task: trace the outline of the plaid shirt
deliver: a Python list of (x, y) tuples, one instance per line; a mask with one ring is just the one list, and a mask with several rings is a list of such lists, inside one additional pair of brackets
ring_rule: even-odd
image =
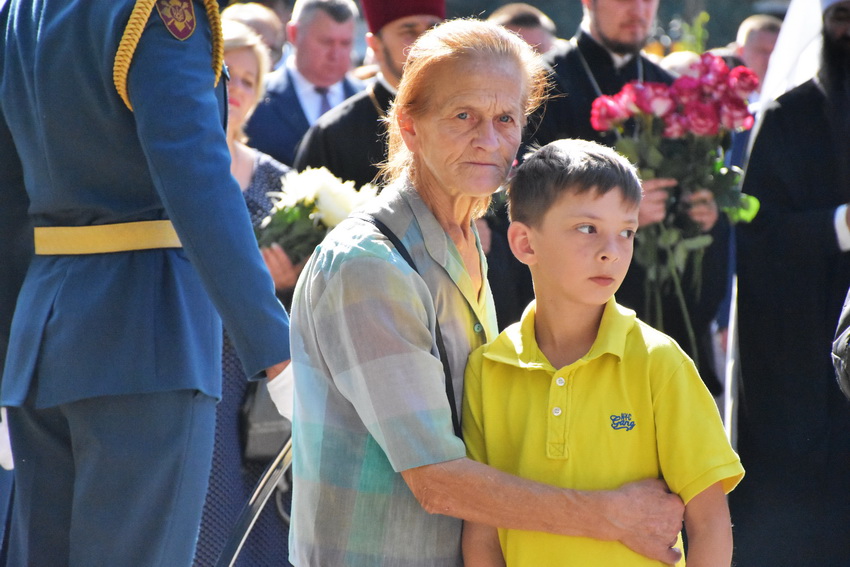
[[(331, 233), (313, 255), (298, 283), (292, 307), (292, 346), (295, 383), (293, 480), (294, 492), (289, 558), (294, 565), (433, 566), (462, 565), (460, 548), (461, 520), (428, 513), (422, 509), (398, 472), (411, 468), (462, 458), (466, 453), (463, 443), (454, 435), (442, 368), (434, 341), (435, 323), (439, 317), (459, 408), (466, 359), (471, 350), (497, 336), (497, 329), (492, 297), (486, 284), (478, 298), (457, 249), (418, 194), (408, 186), (388, 187), (367, 211), (384, 222), (409, 250), (420, 273), (413, 271), (391, 244), (369, 222), (348, 218)], [(482, 267), (486, 275), (486, 262), (481, 254)]]

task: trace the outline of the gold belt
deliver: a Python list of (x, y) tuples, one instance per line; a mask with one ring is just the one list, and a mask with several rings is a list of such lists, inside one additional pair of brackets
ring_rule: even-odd
[(180, 240), (170, 220), (158, 220), (99, 225), (58, 227), (35, 227), (34, 232), (35, 254), (40, 255), (71, 255), (94, 254), (165, 248), (182, 248)]

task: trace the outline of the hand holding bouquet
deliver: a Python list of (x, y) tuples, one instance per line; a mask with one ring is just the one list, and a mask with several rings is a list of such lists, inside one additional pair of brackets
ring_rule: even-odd
[[(747, 107), (747, 97), (758, 87), (758, 79), (751, 70), (741, 66), (730, 70), (722, 58), (706, 52), (691, 68), (689, 73), (669, 84), (633, 81), (613, 96), (600, 96), (592, 103), (591, 124), (598, 131), (614, 131), (617, 135), (616, 149), (638, 167), (642, 179), (673, 178), (679, 184), (669, 192), (664, 216), (659, 223), (644, 227), (638, 232), (634, 260), (646, 270), (645, 308), (650, 324), (662, 329), (661, 296), (673, 288), (683, 312), (692, 343), (691, 354), (697, 351), (682, 288), (682, 276), (689, 264), (693, 264), (697, 297), (701, 283), (698, 275), (704, 249), (713, 242), (702, 226), (687, 214), (696, 199), (712, 198), (732, 222), (750, 222), (758, 210), (758, 200), (740, 192), (740, 169), (725, 165), (725, 155), (731, 144), (731, 133), (750, 128), (754, 120)], [(626, 136), (626, 126), (634, 126), (633, 133)]]

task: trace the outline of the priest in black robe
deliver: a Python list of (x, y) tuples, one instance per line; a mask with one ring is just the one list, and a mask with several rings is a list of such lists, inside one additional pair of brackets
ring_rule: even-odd
[[(561, 138), (579, 138), (615, 146), (615, 133), (594, 131), (590, 121), (592, 103), (599, 95), (615, 95), (629, 81), (672, 83), (673, 77), (641, 53), (656, 15), (658, 2), (637, 2), (623, 6), (614, 0), (583, 0), (584, 18), (578, 32), (568, 43), (561, 42), (543, 57), (553, 70), (554, 87), (553, 96), (537, 118), (539, 124), (531, 124), (528, 142), (542, 145)], [(672, 288), (662, 296), (663, 331), (674, 338), (697, 361), (702, 378), (714, 395), (722, 392), (720, 374), (715, 367), (711, 326), (726, 291), (729, 262), (728, 245), (730, 230), (728, 220), (716, 215), (717, 221), (704, 229), (712, 236), (712, 244), (705, 250), (699, 269), (688, 269), (683, 276), (683, 286), (692, 326), (696, 336), (696, 352), (691, 346), (685, 318)], [(655, 223), (663, 219), (668, 188), (677, 185), (673, 179), (644, 180), (644, 195), (639, 218), (640, 227)], [(618, 302), (636, 311), (639, 317), (648, 322), (652, 321), (645, 309), (645, 270), (633, 261), (628, 274), (616, 295)], [(640, 247), (640, 230), (635, 246)], [(712, 212), (716, 214), (716, 206), (711, 202)]]
[(735, 528), (737, 565), (850, 565), (850, 405), (836, 383), (831, 362), (831, 344), (850, 279), (850, 219), (846, 206), (850, 198), (850, 0), (822, 0), (824, 29), (821, 69), (816, 77), (781, 96), (765, 110), (762, 124), (756, 135), (744, 183), (744, 191), (759, 198), (762, 207), (752, 224), (738, 227), (738, 299), (741, 382), (738, 448), (748, 476), (730, 500)]

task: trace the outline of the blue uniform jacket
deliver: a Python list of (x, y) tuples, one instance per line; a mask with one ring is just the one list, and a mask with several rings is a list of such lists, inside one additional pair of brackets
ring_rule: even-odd
[[(266, 91), (263, 99), (253, 113), (245, 129), (249, 145), (285, 164), (292, 166), (298, 145), (310, 126), (299, 101), (290, 71), (285, 66), (269, 74), (266, 83)], [(345, 77), (343, 81), (343, 90), (346, 98), (352, 96), (364, 88), (362, 83)]]
[[(229, 170), (230, 161), (223, 126), (226, 115), (225, 79), (214, 89), (210, 28), (202, 3), (195, 3), (196, 30), (183, 42), (172, 36), (155, 8), (143, 32), (129, 71), (128, 90), (134, 113), (126, 108), (113, 85), (113, 64), (117, 46), (134, 4), (132, 0), (11, 0), (0, 2), (0, 297), (0, 343), (8, 340), (0, 403), (15, 406), (27, 401), (40, 408), (95, 396), (195, 388), (216, 398), (221, 392), (220, 352), (222, 319), (250, 376), (256, 376), (266, 367), (289, 358), (287, 316), (274, 295), (273, 284), (259, 255), (243, 198)], [(71, 256), (33, 256), (31, 226), (91, 225), (167, 218), (172, 220), (184, 248)]]

